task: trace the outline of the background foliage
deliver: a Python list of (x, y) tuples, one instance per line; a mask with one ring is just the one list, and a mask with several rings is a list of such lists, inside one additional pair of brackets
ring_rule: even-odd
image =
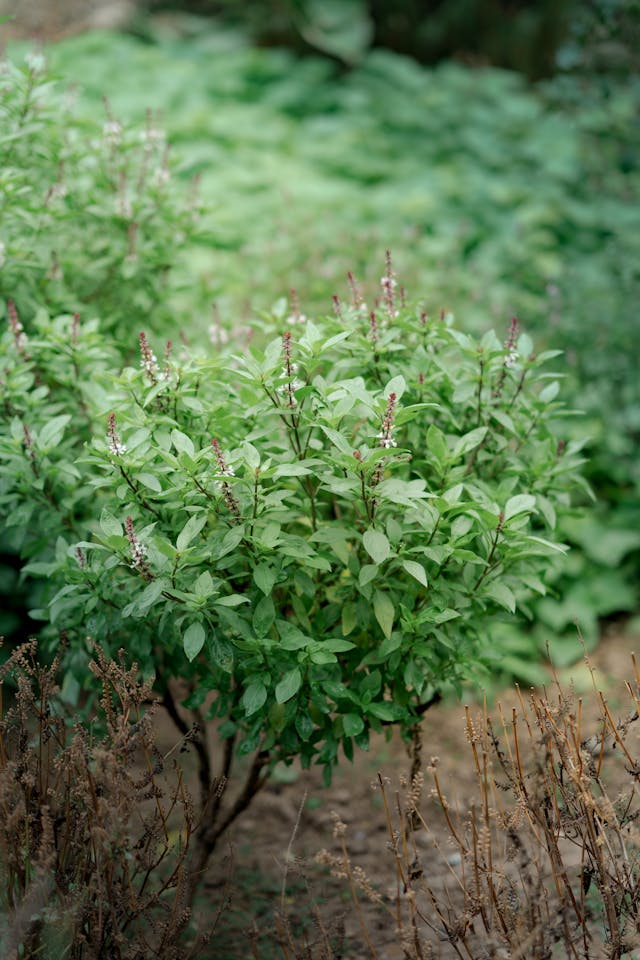
[[(578, 546), (557, 585), (558, 599), (547, 598), (537, 607), (537, 644), (513, 635), (504, 639), (523, 669), (551, 635), (561, 660), (573, 655), (576, 618), (590, 643), (598, 636), (597, 616), (635, 608), (639, 471), (635, 450), (640, 422), (640, 400), (635, 365), (640, 336), (634, 305), (638, 298), (639, 83), (636, 74), (620, 79), (607, 43), (623, 44), (633, 27), (633, 10), (602, 2), (569, 24), (569, 35), (558, 55), (564, 71), (542, 85), (528, 87), (518, 75), (493, 69), (469, 70), (447, 62), (427, 71), (410, 60), (379, 48), (364, 54), (358, 67), (346, 72), (330, 59), (298, 58), (290, 51), (252, 48), (242, 33), (183, 19), (179, 31), (165, 25), (141, 40), (97, 33), (52, 46), (47, 55), (63, 82), (79, 84), (72, 110), (74, 136), (95, 137), (108, 117), (100, 100), (107, 92), (112, 117), (144, 127), (145, 110), (160, 111), (184, 183), (197, 174), (206, 212), (199, 218), (197, 246), (180, 229), (164, 234), (162, 256), (149, 264), (171, 263), (177, 280), (152, 319), (162, 333), (182, 328), (201, 343), (210, 335), (212, 299), (218, 305), (214, 341), (239, 328), (253, 309), (267, 307), (290, 286), (296, 287), (305, 311), (325, 304), (348, 268), (368, 278), (386, 246), (392, 246), (406, 286), (430, 291), (430, 308), (455, 307), (471, 330), (516, 313), (550, 345), (563, 347), (574, 402), (588, 414), (563, 426), (563, 437), (590, 437), (591, 477), (600, 501), (597, 513), (566, 526), (565, 536)], [(11, 271), (11, 249), (0, 275), (4, 295), (18, 297)], [(43, 136), (50, 165), (58, 150), (52, 116)], [(125, 295), (120, 304), (146, 321), (148, 304)], [(80, 300), (64, 295), (55, 309), (78, 310)], [(556, 640), (565, 630), (568, 640), (563, 650)], [(95, 300), (88, 309), (110, 314)]]

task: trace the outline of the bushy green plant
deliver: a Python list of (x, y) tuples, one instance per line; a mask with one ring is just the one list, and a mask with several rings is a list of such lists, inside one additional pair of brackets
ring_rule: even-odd
[(73, 106), (73, 96), (56, 83), (40, 55), (30, 54), (23, 63), (3, 59), (0, 72), (0, 296), (14, 300), (19, 310), (31, 313), (42, 306), (52, 314), (94, 311), (101, 316), (103, 331), (125, 337), (135, 315), (153, 316), (157, 327), (165, 326), (172, 316), (172, 296), (175, 292), (170, 276), (177, 248), (195, 236), (196, 203), (185, 188), (172, 181), (166, 138), (155, 117), (149, 114), (146, 123), (128, 129), (103, 105), (98, 109), (103, 118), (80, 120)]
[[(557, 381), (543, 366), (556, 353), (536, 355), (514, 320), (504, 345), (493, 333), (477, 342), (451, 324), (401, 304), (389, 261), (379, 303), (369, 311), (354, 283), (354, 305), (336, 304), (336, 314), (308, 321), (294, 304), (288, 317), (285, 302), (254, 328), (267, 346), (237, 357), (227, 352), (200, 359), (179, 350), (158, 360), (146, 336), (140, 333), (140, 365), (119, 371), (92, 353), (93, 332), (77, 333), (77, 352), (55, 350), (45, 337), (30, 339), (13, 323), (1, 346), (16, 374), (4, 387), (5, 426), (0, 443), (3, 512), (29, 561), (24, 572), (46, 581), (46, 604), (32, 614), (65, 631), (74, 653), (69, 668), (80, 684), (85, 681), (87, 632), (109, 648), (123, 645), (166, 694), (172, 678), (182, 677), (190, 692), (187, 706), (200, 708), (211, 690), (217, 695), (207, 715), (221, 719), (220, 735), (236, 740), (240, 755), (259, 750), (262, 764), (279, 759), (321, 762), (328, 776), (341, 748), (351, 757), (354, 742), (366, 747), (370, 730), (396, 722), (408, 735), (420, 714), (445, 690), (478, 678), (479, 664), (491, 656), (490, 627), (499, 608), (512, 612), (543, 592), (549, 555), (561, 549), (547, 539), (579, 478), (577, 445), (558, 443), (548, 423), (559, 410)], [(75, 330), (74, 318), (59, 318), (49, 330)], [(73, 387), (74, 367), (82, 370), (83, 390)], [(92, 439), (83, 451), (83, 416)]]
[[(581, 655), (574, 624), (577, 619), (591, 648), (599, 637), (598, 617), (636, 609), (640, 486), (637, 451), (639, 397), (634, 358), (640, 349), (640, 327), (637, 323), (640, 147), (636, 121), (640, 92), (636, 76), (594, 82), (585, 75), (559, 76), (539, 87), (529, 87), (515, 74), (490, 69), (470, 70), (448, 63), (429, 71), (386, 50), (372, 50), (357, 69), (338, 75), (327, 60), (297, 58), (288, 51), (252, 49), (239, 35), (198, 26), (198, 36), (185, 40), (163, 36), (154, 46), (123, 37), (93, 35), (74, 39), (49, 50), (57, 69), (82, 84), (79, 109), (93, 114), (106, 88), (119, 115), (141, 118), (147, 105), (164, 108), (170, 135), (188, 170), (201, 174), (203, 195), (211, 204), (205, 231), (211, 247), (177, 251), (182, 270), (188, 259), (192, 291), (210, 292), (227, 327), (251, 304), (265, 310), (286, 284), (296, 286), (307, 310), (321, 309), (349, 267), (373, 280), (374, 252), (390, 245), (401, 253), (405, 281), (428, 292), (430, 310), (455, 303), (467, 329), (477, 331), (515, 311), (544, 346), (562, 347), (570, 403), (588, 416), (563, 425), (563, 435), (588, 439), (589, 477), (602, 504), (590, 520), (565, 526), (562, 536), (576, 546), (571, 563), (535, 615), (540, 623), (535, 639), (510, 636), (511, 666), (527, 679), (550, 639), (563, 661)], [(180, 302), (193, 330), (205, 334), (207, 318), (194, 316), (187, 295)], [(127, 58), (127, 83), (114, 82), (114, 65)]]

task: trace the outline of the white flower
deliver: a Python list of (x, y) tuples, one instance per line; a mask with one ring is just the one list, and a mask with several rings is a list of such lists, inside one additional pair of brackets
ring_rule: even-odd
[(34, 72), (39, 72), (43, 70), (45, 66), (45, 59), (43, 55), (35, 51), (29, 51), (25, 57), (25, 62), (30, 69)]
[(514, 367), (519, 358), (519, 354), (516, 350), (512, 350), (506, 355), (504, 362), (504, 366), (508, 368)]
[(137, 567), (147, 557), (148, 553), (147, 548), (137, 539), (130, 544), (130, 550), (132, 561), (130, 565), (133, 567)]
[(209, 339), (214, 346), (221, 346), (225, 344), (229, 341), (229, 335), (222, 325), (217, 323), (212, 323), (208, 329)]
[(149, 144), (163, 144), (166, 136), (164, 131), (160, 128), (153, 127), (149, 127), (141, 132), (141, 137), (142, 141)]
[(122, 456), (127, 450), (127, 446), (118, 439), (114, 437), (108, 436), (108, 447), (111, 454), (117, 456)]
[(149, 375), (156, 375), (158, 371), (157, 361), (157, 357), (154, 353), (150, 353), (149, 355), (140, 360), (140, 364), (141, 368), (145, 370)]
[(155, 170), (152, 179), (152, 186), (155, 188), (161, 188), (167, 185), (170, 179), (170, 175), (168, 169), (165, 167), (160, 167)]
[(106, 142), (112, 146), (117, 144), (120, 140), (123, 128), (121, 124), (116, 120), (107, 120), (103, 126), (103, 135)]

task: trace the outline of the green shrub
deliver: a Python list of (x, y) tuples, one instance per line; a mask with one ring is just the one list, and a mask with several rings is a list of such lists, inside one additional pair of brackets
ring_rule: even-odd
[[(431, 71), (381, 48), (371, 51), (357, 68), (340, 75), (326, 59), (298, 59), (289, 51), (253, 49), (240, 37), (197, 25), (198, 35), (185, 40), (163, 36), (153, 45), (114, 35), (76, 38), (49, 49), (58, 71), (81, 84), (78, 111), (93, 116), (107, 88), (117, 114), (140, 121), (148, 105), (165, 110), (170, 139), (189, 173), (199, 173), (209, 210), (201, 223), (204, 244), (176, 252), (179, 269), (191, 278), (176, 315), (189, 317), (190, 334), (204, 339), (208, 318), (193, 307), (193, 295), (217, 300), (223, 325), (230, 327), (252, 308), (266, 309), (286, 285), (296, 287), (308, 313), (321, 310), (349, 267), (373, 282), (375, 265), (387, 245), (398, 252), (407, 284), (426, 292), (431, 311), (454, 303), (468, 330), (477, 332), (515, 312), (542, 346), (563, 348), (567, 402), (587, 415), (562, 424), (562, 435), (587, 440), (588, 476), (600, 502), (597, 513), (563, 527), (561, 536), (577, 548), (543, 604), (536, 607), (536, 638), (508, 637), (511, 669), (529, 681), (549, 639), (562, 663), (581, 655), (574, 622), (578, 620), (590, 649), (600, 637), (599, 617), (638, 609), (640, 482), (637, 451), (640, 397), (634, 359), (640, 349), (640, 331), (635, 308), (639, 298), (640, 146), (636, 121), (640, 91), (637, 76), (560, 75), (534, 88), (513, 73), (444, 63)], [(126, 82), (119, 82), (118, 64), (127, 60)]]
[(408, 736), (420, 715), (443, 691), (479, 677), (480, 663), (491, 660), (491, 628), (498, 610), (526, 609), (531, 597), (544, 592), (549, 556), (562, 549), (548, 540), (577, 483), (578, 445), (558, 443), (548, 424), (559, 411), (558, 382), (544, 367), (555, 352), (536, 355), (514, 320), (504, 345), (491, 333), (478, 342), (454, 328), (450, 318), (430, 318), (419, 308), (401, 306), (389, 260), (379, 302), (369, 311), (354, 283), (352, 307), (336, 303), (336, 314), (310, 321), (284, 302), (252, 330), (268, 345), (240, 357), (225, 351), (203, 358), (168, 349), (160, 361), (141, 332), (139, 365), (119, 370), (96, 344), (97, 332), (71, 318), (36, 317), (36, 336), (27, 338), (14, 321), (1, 346), (13, 376), (3, 387), (4, 430), (0, 442), (3, 513), (27, 562), (25, 573), (44, 581), (42, 604), (32, 615), (67, 633), (73, 652), (67, 668), (79, 684), (86, 682), (86, 633), (109, 649), (123, 646), (169, 695), (171, 678), (181, 677), (189, 689), (188, 706), (199, 709), (211, 690), (217, 694), (207, 716), (220, 718), (220, 736), (236, 740), (240, 755), (259, 750), (262, 764), (280, 759), (321, 762), (328, 776), (341, 748), (351, 757), (354, 742), (366, 748), (370, 730), (396, 722)]
[(111, 113), (108, 105), (99, 107), (103, 120), (82, 122), (73, 108), (72, 96), (57, 88), (40, 55), (31, 54), (21, 65), (5, 59), (0, 65), (0, 296), (14, 300), (20, 312), (31, 313), (43, 306), (52, 314), (93, 312), (101, 316), (103, 332), (126, 338), (133, 315), (154, 316), (154, 323), (162, 328), (173, 317), (172, 296), (175, 292), (171, 276), (176, 248), (194, 238), (196, 207), (188, 192), (172, 180), (165, 135), (150, 113), (145, 126), (128, 130)]

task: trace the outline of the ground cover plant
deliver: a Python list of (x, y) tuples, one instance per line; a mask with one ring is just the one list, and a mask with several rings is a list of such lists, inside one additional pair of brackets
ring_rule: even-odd
[[(639, 98), (637, 77), (565, 75), (532, 89), (514, 74), (493, 70), (471, 71), (447, 63), (429, 71), (387, 51), (373, 50), (357, 69), (343, 73), (327, 60), (299, 59), (282, 50), (252, 50), (240, 34), (206, 29), (196, 20), (195, 36), (184, 39), (170, 32), (151, 44), (124, 37), (93, 35), (52, 47), (49, 54), (61, 74), (80, 83), (78, 111), (93, 118), (107, 89), (115, 117), (142, 125), (146, 108), (161, 109), (185, 171), (198, 174), (211, 211), (200, 223), (203, 245), (176, 244), (171, 260), (191, 277), (175, 307), (188, 314), (191, 336), (222, 338), (255, 307), (267, 310), (285, 286), (296, 286), (308, 312), (324, 305), (349, 268), (375, 282), (374, 264), (388, 244), (399, 252), (407, 284), (428, 291), (430, 310), (457, 305), (467, 329), (479, 330), (510, 313), (518, 314), (545, 344), (564, 348), (574, 404), (588, 415), (563, 427), (564, 435), (589, 438), (590, 476), (602, 502), (599, 511), (565, 526), (563, 537), (575, 545), (570, 576), (558, 577), (556, 593), (537, 608), (536, 640), (525, 643), (512, 633), (503, 638), (523, 674), (533, 680), (536, 660), (550, 639), (555, 656), (565, 662), (578, 653), (573, 622), (579, 620), (588, 645), (598, 641), (598, 617), (637, 608), (638, 490), (636, 446), (640, 401), (633, 359), (638, 349), (637, 297), (638, 136), (634, 120)], [(208, 308), (192, 311), (194, 293), (199, 302), (217, 301), (213, 324)], [(126, 85), (114, 83), (114, 64), (126, 63)]]

